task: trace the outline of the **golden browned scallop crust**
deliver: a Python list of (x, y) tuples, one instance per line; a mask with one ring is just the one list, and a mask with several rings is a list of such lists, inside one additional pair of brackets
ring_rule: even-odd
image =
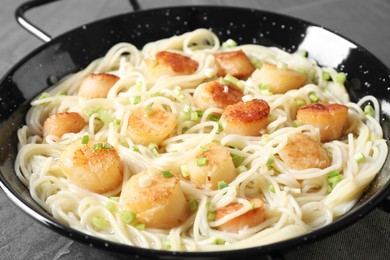
[(81, 131), (85, 125), (85, 122), (83, 118), (79, 113), (75, 112), (63, 112), (61, 113), (53, 114), (48, 117), (44, 122), (43, 127), (43, 136), (54, 135), (60, 137), (67, 133), (77, 133)]
[(165, 67), (167, 67), (174, 72), (178, 74), (192, 74), (197, 70), (198, 66), (198, 62), (197, 62), (188, 57), (187, 56), (172, 52), (164, 51), (162, 51), (155, 54), (155, 62), (156, 62), (155, 66), (161, 65)]
[(297, 120), (302, 124), (309, 124), (319, 128), (321, 136), (321, 141), (324, 142), (335, 140), (338, 140), (342, 135), (343, 130), (347, 120), (348, 112), (348, 107), (344, 105), (340, 104), (313, 103), (313, 104), (306, 105), (299, 108), (297, 112)]
[(130, 115), (128, 121), (128, 131), (131, 138), (135, 144), (147, 145), (151, 143), (159, 144), (176, 128), (177, 122), (176, 115), (161, 108), (153, 108), (149, 111), (142, 107), (133, 111)]
[(316, 142), (308, 136), (302, 133), (298, 133), (290, 137), (289, 138), (286, 145), (279, 151), (279, 155), (282, 160), (290, 167), (294, 169), (301, 170), (312, 168), (318, 168), (323, 169), (331, 165), (331, 161), (325, 149), (321, 147), (320, 143)]
[(251, 75), (255, 68), (252, 64), (249, 59), (246, 55), (241, 49), (237, 51), (225, 52), (214, 54), (215, 59), (217, 68), (218, 69), (217, 74), (219, 76), (224, 76), (229, 74), (239, 79), (247, 79)]
[(132, 176), (125, 184), (123, 187), (120, 199), (120, 205), (122, 209), (126, 209), (136, 213), (137, 220), (145, 224), (150, 228), (170, 229), (179, 225), (188, 218), (190, 212), (183, 192), (180, 186), (180, 180), (177, 176), (164, 177), (162, 171), (149, 169)]
[(67, 146), (61, 155), (60, 160), (62, 171), (69, 181), (79, 187), (89, 190), (89, 191), (102, 194), (116, 189), (122, 182), (123, 175), (122, 168), (122, 164), (119, 156), (115, 148), (109, 146), (109, 148), (94, 149), (94, 145), (98, 143), (91, 141), (87, 144), (82, 144), (81, 140), (77, 140)]
[(200, 89), (194, 93), (194, 103), (196, 107), (200, 109), (205, 110), (211, 107), (215, 107), (223, 109), (230, 105), (235, 104), (241, 101), (243, 96), (243, 93), (240, 88), (231, 83), (223, 84), (219, 80), (215, 80), (203, 84), (197, 87)]
[(264, 129), (268, 124), (268, 116), (270, 112), (270, 108), (267, 102), (259, 99), (255, 99), (250, 101), (244, 102), (240, 102), (226, 107), (221, 117), (220, 122), (223, 128), (223, 134), (237, 134), (247, 136), (257, 136), (261, 135), (260, 130)]
[(290, 69), (279, 69), (276, 65), (272, 64), (264, 63), (260, 69), (255, 70), (251, 76), (251, 78), (255, 83), (269, 86), (269, 91), (274, 94), (283, 94), (290, 90), (299, 88), (305, 85), (306, 81), (306, 77), (303, 73)]
[(112, 87), (120, 78), (115, 75), (107, 73), (91, 73), (83, 80), (80, 86), (78, 94), (79, 96), (89, 98), (106, 98), (109, 91)]
[[(218, 190), (218, 181), (223, 181), (229, 183), (237, 177), (236, 170), (231, 156), (228, 149), (222, 145), (217, 143), (210, 143), (205, 146), (205, 149), (201, 150), (197, 153), (195, 157), (191, 158), (187, 163), (188, 170), (190, 174), (190, 178), (191, 182), (201, 189), (205, 189)], [(204, 165), (199, 165), (198, 160), (203, 157), (205, 161)]]

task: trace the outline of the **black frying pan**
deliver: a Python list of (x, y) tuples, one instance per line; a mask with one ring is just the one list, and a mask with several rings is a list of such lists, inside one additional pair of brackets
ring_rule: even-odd
[[(49, 41), (28, 55), (13, 67), (3, 78), (0, 83), (0, 185), (9, 198), (24, 211), (39, 222), (55, 231), (79, 241), (117, 253), (163, 259), (172, 258), (235, 258), (274, 255), (280, 252), (312, 242), (329, 235), (350, 225), (382, 203), (388, 203), (385, 199), (390, 193), (390, 156), (388, 155), (384, 166), (377, 177), (356, 205), (350, 212), (333, 223), (308, 234), (284, 241), (259, 247), (225, 252), (174, 252), (143, 249), (110, 242), (100, 239), (91, 237), (58, 223), (55, 219), (36, 204), (31, 198), (27, 189), (16, 177), (13, 166), (17, 151), (16, 146), (17, 142), (16, 131), (24, 122), (24, 116), (29, 107), (29, 101), (58, 79), (70, 73), (80, 70), (93, 60), (104, 55), (111, 46), (122, 41), (128, 41), (140, 48), (146, 43), (203, 27), (212, 29), (223, 41), (233, 37), (239, 44), (252, 43), (278, 47), (293, 53), (301, 48), (308, 51), (310, 57), (316, 59), (320, 65), (332, 66), (348, 74), (348, 89), (351, 99), (356, 102), (362, 96), (369, 94), (376, 96), (381, 104), (390, 103), (390, 71), (376, 58), (362, 47), (333, 32), (311, 23), (286, 16), (263, 11), (237, 8), (204, 6), (188, 7), (165, 8), (134, 12), (105, 19), (75, 29), (53, 39), (47, 35), (37, 32), (40, 38)], [(390, 110), (382, 111), (381, 122), (388, 145), (390, 136)], [(19, 16), (24, 11), (34, 6), (30, 3), (19, 8)], [(23, 17), (19, 17), (19, 21), (23, 22)], [(50, 1), (44, 0), (39, 3)]]

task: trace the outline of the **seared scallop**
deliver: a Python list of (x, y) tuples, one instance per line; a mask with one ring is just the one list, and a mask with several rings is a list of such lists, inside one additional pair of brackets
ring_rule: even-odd
[(195, 73), (199, 66), (198, 62), (184, 55), (175, 52), (165, 51), (161, 51), (156, 53), (154, 57), (146, 59), (144, 60), (148, 66), (148, 72), (153, 76), (157, 78), (164, 75), (168, 76), (189, 75)]
[(82, 82), (79, 89), (78, 95), (82, 97), (91, 98), (106, 98), (109, 91), (112, 87), (120, 78), (115, 75), (106, 73), (92, 73), (87, 76)]
[(267, 63), (262, 65), (261, 69), (256, 69), (251, 76), (251, 79), (255, 82), (260, 85), (266, 85), (271, 93), (276, 94), (283, 94), (290, 90), (299, 88), (305, 85), (306, 81), (306, 76), (302, 73), (291, 69), (285, 68), (279, 68), (275, 64), (267, 64)]
[(67, 133), (77, 133), (81, 131), (85, 125), (84, 119), (79, 113), (75, 112), (64, 112), (50, 115), (44, 122), (43, 127), (43, 136), (54, 135), (60, 137)]
[(176, 115), (161, 108), (157, 107), (147, 107), (149, 108), (140, 107), (132, 112), (129, 117), (128, 122), (128, 131), (131, 138), (135, 144), (148, 145), (152, 143), (159, 145), (166, 137), (168, 137), (175, 128), (177, 124), (177, 120)]
[(279, 151), (279, 155), (282, 160), (290, 167), (294, 169), (301, 170), (312, 168), (316, 168), (323, 169), (330, 166), (331, 161), (325, 149), (317, 142), (312, 139), (308, 136), (301, 133), (290, 136), (285, 146)]
[(122, 163), (116, 149), (108, 143), (102, 143), (91, 141), (84, 145), (80, 139), (72, 143), (65, 148), (60, 157), (61, 168), (64, 174), (70, 182), (77, 186), (92, 192), (103, 194), (114, 190), (120, 186), (123, 178)]
[(198, 86), (194, 94), (194, 105), (201, 110), (205, 110), (211, 107), (214, 107), (223, 109), (227, 106), (240, 102), (242, 99), (243, 93), (240, 88), (231, 83), (224, 84), (219, 80), (216, 80), (205, 83)]
[(340, 104), (313, 103), (308, 105), (303, 106), (298, 109), (296, 119), (302, 124), (309, 124), (319, 128), (322, 142), (337, 140), (342, 136), (343, 130), (347, 120), (348, 114), (348, 107), (344, 105)]
[[(226, 222), (216, 227), (218, 228), (216, 229), (226, 232), (236, 233), (241, 230), (246, 228), (250, 228), (258, 225), (264, 222), (265, 215), (264, 214), (264, 204), (262, 200), (258, 198), (251, 198), (249, 200), (253, 208), (249, 210), (245, 213)], [(242, 204), (236, 202), (232, 202), (226, 206), (221, 208), (217, 210), (216, 215), (215, 221), (219, 220), (228, 215), (233, 213), (242, 208)]]
[(229, 74), (239, 79), (247, 79), (252, 73), (255, 69), (250, 60), (242, 50), (237, 50), (239, 51), (235, 51), (218, 53), (214, 55), (216, 64), (218, 69), (217, 74), (219, 76), (224, 76)]
[(146, 227), (164, 229), (170, 229), (179, 225), (188, 218), (190, 213), (185, 196), (181, 188), (179, 178), (171, 174), (166, 174), (166, 172), (155, 169), (149, 169), (132, 176), (125, 184), (124, 184), (120, 198), (120, 206), (122, 209), (129, 210), (135, 213), (138, 221), (145, 224)]
[(190, 181), (196, 185), (196, 187), (203, 189), (209, 189), (214, 190), (218, 189), (218, 182), (223, 181), (229, 183), (236, 178), (236, 174), (235, 167), (231, 156), (227, 148), (217, 143), (209, 143), (202, 149), (197, 153), (195, 157), (190, 159), (187, 163), (187, 167), (190, 175)]
[(268, 124), (268, 117), (270, 112), (270, 108), (267, 102), (259, 99), (255, 99), (250, 101), (244, 102), (240, 102), (226, 107), (220, 119), (220, 122), (223, 128), (223, 134), (236, 134), (246, 136), (259, 136), (261, 135), (260, 131), (265, 128)]

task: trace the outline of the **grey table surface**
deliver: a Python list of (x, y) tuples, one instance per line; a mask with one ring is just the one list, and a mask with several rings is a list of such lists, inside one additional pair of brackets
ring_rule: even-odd
[[(284, 14), (310, 21), (336, 31), (361, 45), (378, 57), (384, 64), (390, 67), (390, 0), (384, 0), (246, 0), (237, 1), (229, 0), (214, 0), (192, 1), (168, 0), (161, 1), (139, 0), (141, 6), (145, 9), (156, 7), (182, 5), (223, 5), (247, 7), (266, 10)], [(36, 222), (25, 214), (7, 198), (4, 192), (0, 190), (0, 259), (113, 259), (118, 258), (109, 252), (88, 246), (58, 234)], [(390, 215), (378, 209), (374, 209), (371, 213), (347, 228), (324, 239), (299, 248), (284, 254), (284, 259), (390, 259)], [(70, 29), (95, 20), (130, 11), (132, 10), (127, 0), (64, 0), (30, 11), (27, 16), (37, 24), (52, 35), (56, 36)], [(0, 77), (6, 73), (12, 66), (30, 52), (43, 43), (38, 40), (19, 27), (14, 18), (14, 9), (26, 0), (0, 0)]]

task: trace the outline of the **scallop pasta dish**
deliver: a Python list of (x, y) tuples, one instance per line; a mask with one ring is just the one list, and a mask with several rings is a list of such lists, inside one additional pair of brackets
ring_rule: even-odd
[(255, 44), (239, 44), (233, 39), (222, 42), (211, 30), (198, 29), (193, 31), (148, 43), (140, 49), (129, 43), (119, 43), (112, 47), (105, 56), (90, 63), (85, 69), (65, 77), (34, 99), (26, 116), (26, 123), (18, 131), (19, 146), (15, 166), (17, 176), (28, 188), (33, 199), (62, 224), (91, 236), (136, 247), (177, 251), (209, 251), (228, 250), (260, 246), (302, 235), (331, 223), (352, 208), (384, 164), (388, 149), (380, 124), (379, 103), (373, 96), (364, 96), (357, 104), (350, 101), (345, 85), (348, 75), (333, 68), (320, 66), (303, 52), (289, 53), (275, 47), (267, 47)]

